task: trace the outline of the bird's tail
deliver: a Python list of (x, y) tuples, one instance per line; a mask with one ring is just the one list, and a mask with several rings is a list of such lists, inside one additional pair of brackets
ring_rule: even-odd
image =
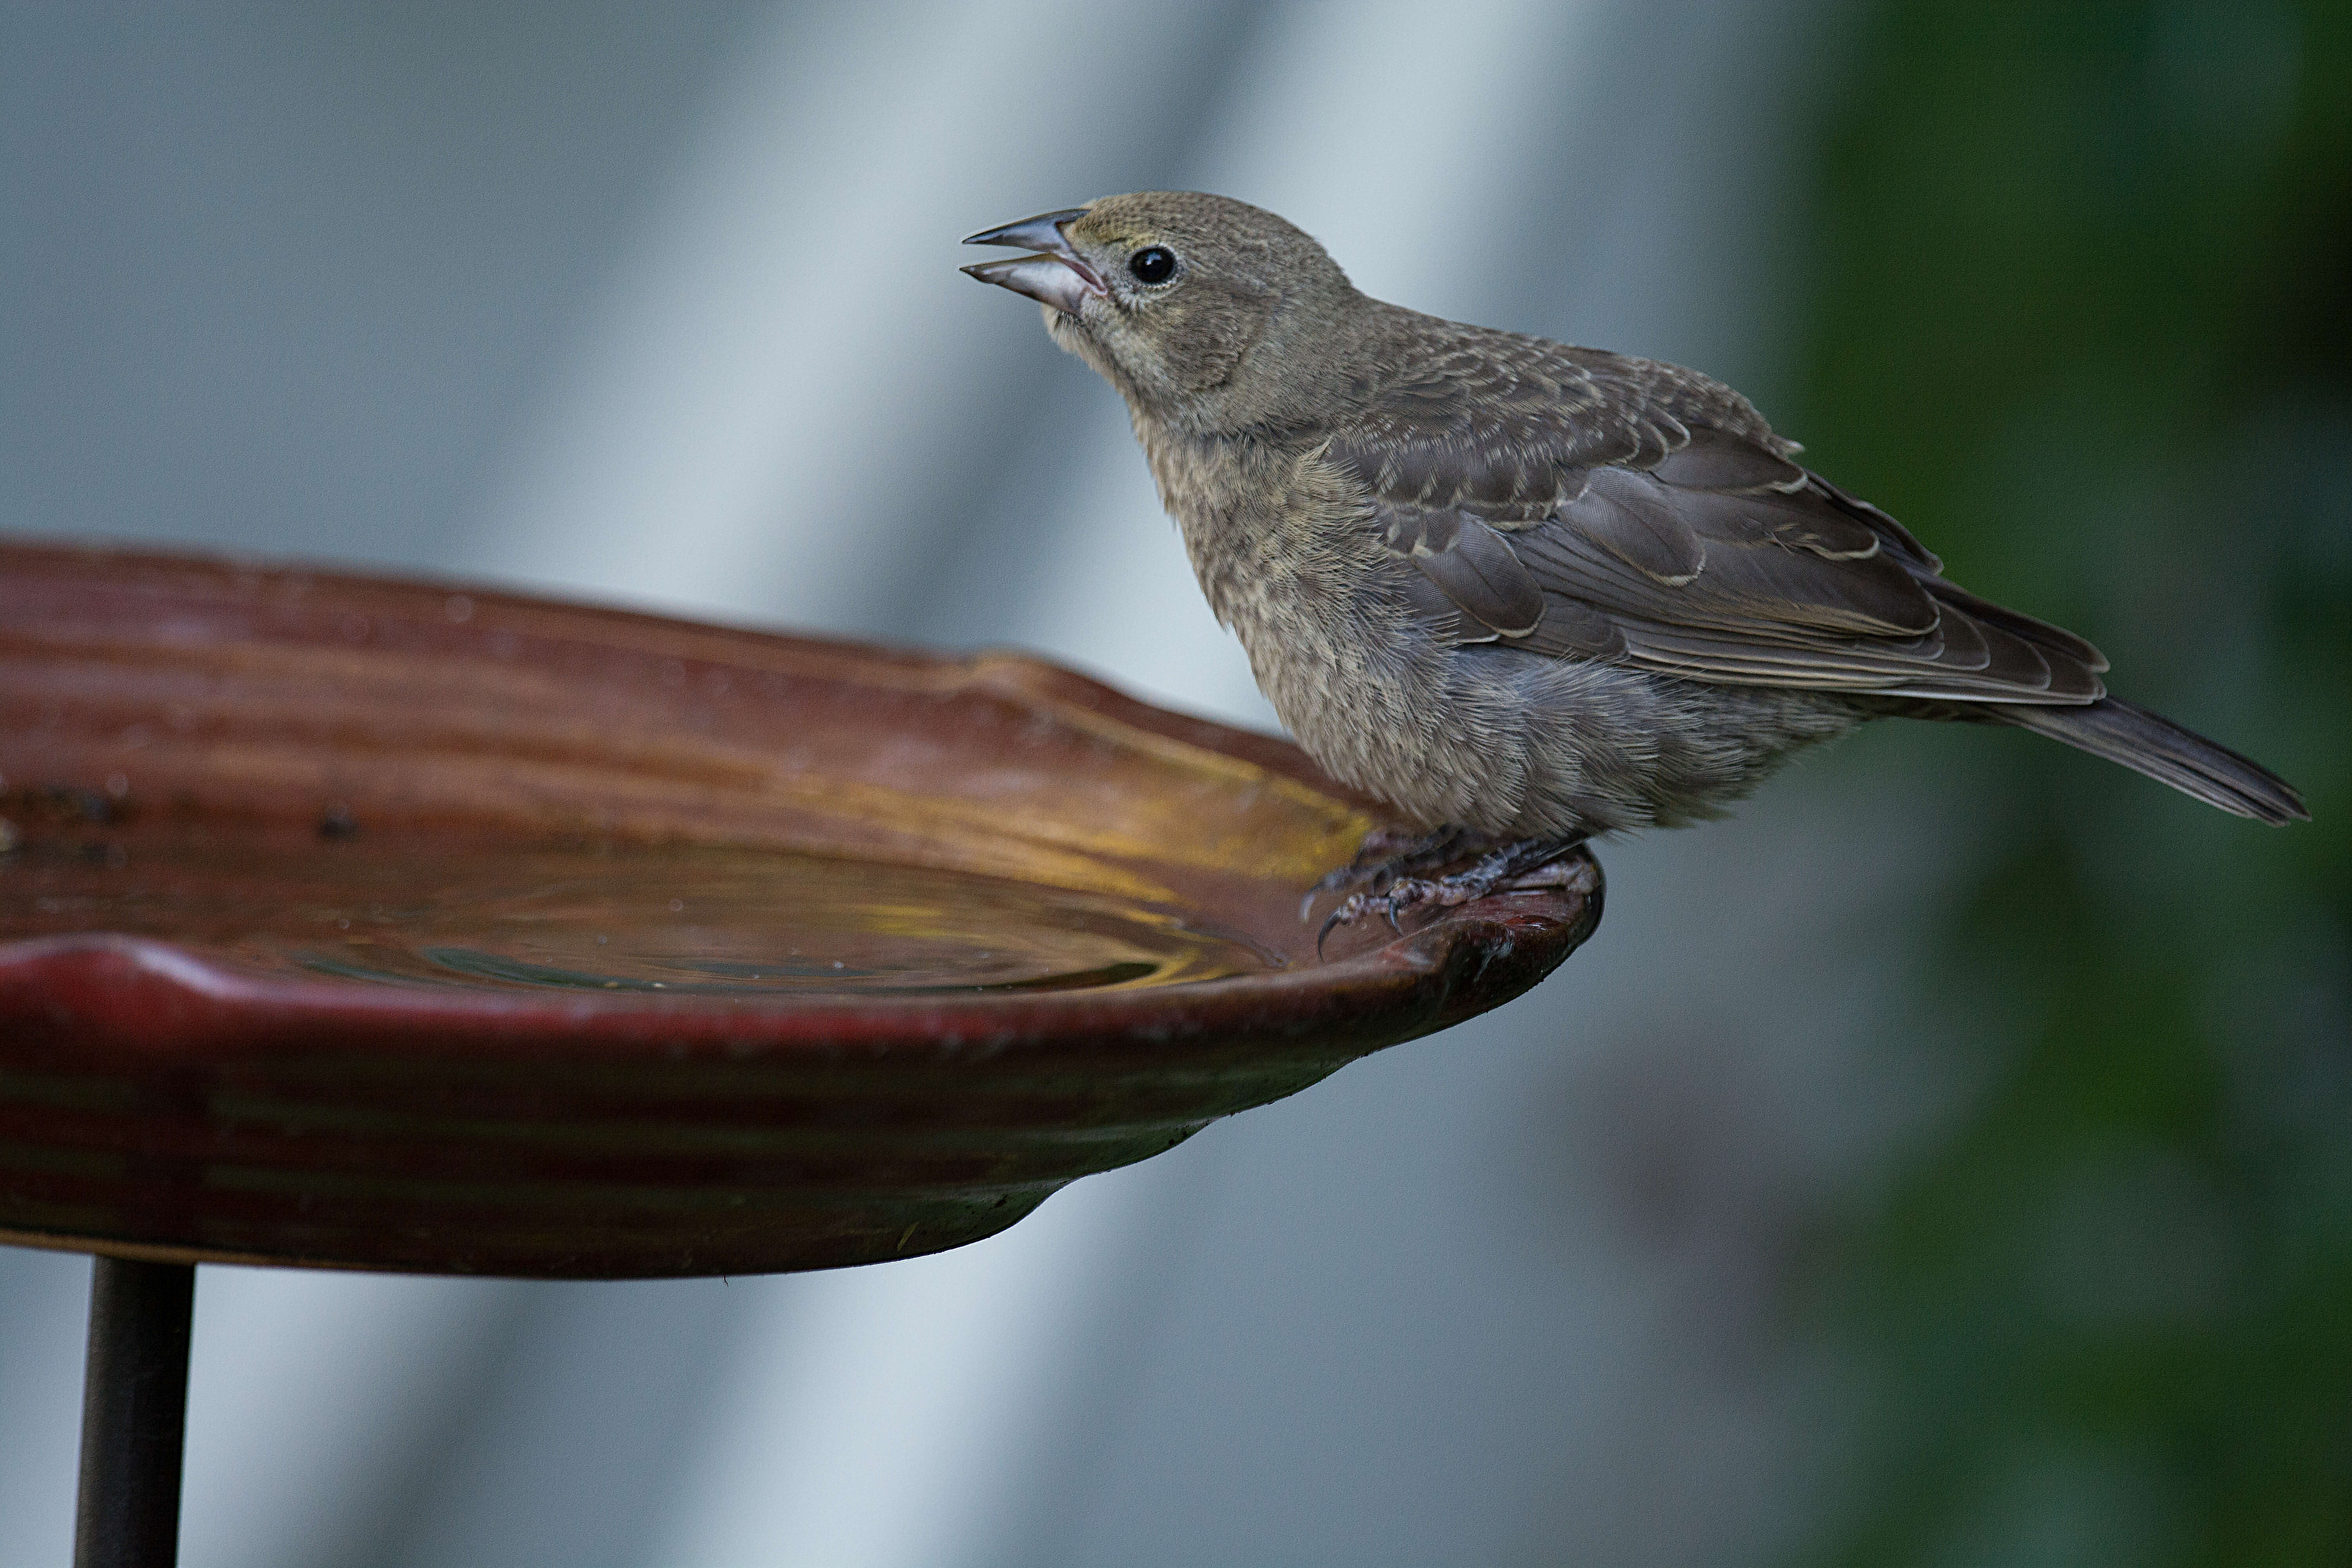
[(2300, 795), (2281, 778), (2249, 759), (2209, 741), (2148, 710), (2109, 696), (2082, 706), (2016, 704), (1988, 705), (1990, 715), (2064, 742), (2149, 776), (2227, 812), (2274, 825), (2310, 818)]

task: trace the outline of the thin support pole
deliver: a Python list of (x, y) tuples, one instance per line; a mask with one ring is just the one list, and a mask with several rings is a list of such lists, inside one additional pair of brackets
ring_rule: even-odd
[(94, 1258), (74, 1561), (75, 1568), (171, 1568), (176, 1560), (194, 1266), (142, 1261)]

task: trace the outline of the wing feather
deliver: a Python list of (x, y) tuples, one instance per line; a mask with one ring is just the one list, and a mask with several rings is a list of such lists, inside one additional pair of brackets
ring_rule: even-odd
[(1538, 583), (1500, 533), (1469, 512), (1394, 509), (1385, 534), (1391, 548), (1406, 556), (1424, 577), (1490, 632), (1518, 638), (1532, 631), (1546, 614), (1546, 601)]
[(1455, 641), (1500, 641), (1561, 658), (1614, 659), (1699, 680), (1964, 700), (2082, 704), (2102, 697), (2105, 658), (2084, 639), (1972, 595), (1940, 577), (1941, 563), (1889, 515), (1798, 466), (1794, 452), (1736, 392), (1680, 368), (1437, 322), (1446, 330), (1400, 345), (1400, 374), (1328, 440), (1323, 455), (1360, 487), (1390, 547), (1416, 568), (1408, 595), (1415, 614)]

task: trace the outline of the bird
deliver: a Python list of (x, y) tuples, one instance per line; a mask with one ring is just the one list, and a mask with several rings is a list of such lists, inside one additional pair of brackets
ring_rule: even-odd
[(1587, 838), (1717, 817), (1792, 754), (1882, 716), (1984, 721), (2021, 727), (2137, 771), (2222, 810), (2272, 825), (2309, 817), (2296, 790), (2259, 764), (2105, 690), (2106, 658), (2084, 637), (1968, 593), (1896, 519), (1808, 468), (1744, 395), (1703, 374), (1664, 363), (1439, 319), (1365, 296), (1315, 239), (1273, 212), (1204, 192), (1118, 195), (972, 234), (964, 243), (1026, 251), (961, 270), (1038, 301), (1049, 336), (1116, 388), (1212, 610), (1243, 644), (1259, 687), (1295, 741), (1330, 775), (1390, 805), (1410, 827), (1381, 830), (1306, 896), (1341, 895), (1318, 937), (1361, 918), (1544, 885)]

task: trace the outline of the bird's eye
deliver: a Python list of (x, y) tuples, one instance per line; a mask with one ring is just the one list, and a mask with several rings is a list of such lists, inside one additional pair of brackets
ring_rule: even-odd
[(1129, 269), (1135, 278), (1145, 284), (1159, 284), (1171, 276), (1176, 267), (1176, 258), (1172, 252), (1163, 247), (1152, 246), (1136, 251), (1129, 260)]

